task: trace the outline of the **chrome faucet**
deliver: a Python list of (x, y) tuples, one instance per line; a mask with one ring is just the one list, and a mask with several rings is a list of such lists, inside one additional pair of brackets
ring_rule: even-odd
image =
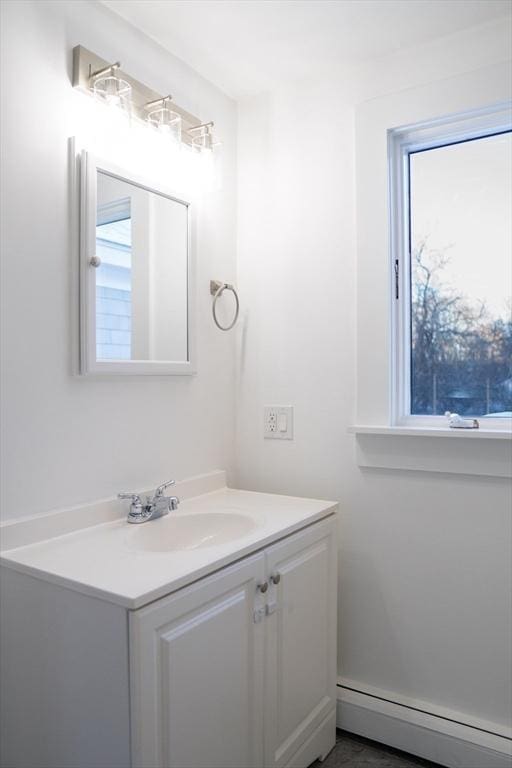
[(131, 500), (131, 503), (127, 518), (127, 523), (143, 523), (163, 516), (172, 511), (176, 510), (179, 504), (179, 499), (175, 496), (164, 496), (164, 489), (175, 484), (175, 480), (171, 480), (164, 483), (157, 488), (152, 498), (146, 496), (146, 502), (144, 503), (139, 494), (127, 493), (119, 493), (117, 498)]

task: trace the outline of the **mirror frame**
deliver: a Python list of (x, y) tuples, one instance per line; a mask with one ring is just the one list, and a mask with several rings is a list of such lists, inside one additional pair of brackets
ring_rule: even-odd
[[(147, 178), (141, 177), (96, 156), (85, 150), (80, 153), (80, 233), (79, 256), (80, 356), (80, 375), (192, 375), (196, 373), (195, 354), (195, 256), (191, 202), (180, 197), (173, 191)], [(186, 361), (125, 360), (99, 361), (96, 357), (96, 292), (95, 269), (91, 264), (91, 259), (96, 252), (97, 192), (97, 175), (98, 171), (146, 190), (166, 197), (187, 207), (187, 343), (188, 357)]]

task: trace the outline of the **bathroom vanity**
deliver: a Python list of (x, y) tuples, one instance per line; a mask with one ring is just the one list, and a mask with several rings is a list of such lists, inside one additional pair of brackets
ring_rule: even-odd
[(336, 505), (330, 502), (232, 490), (225, 487), (184, 500), (177, 512), (139, 526), (127, 525), (125, 517), (4, 551), (2, 558), (2, 638), (5, 667), (2, 672), (3, 765), (12, 768), (130, 768), (221, 768), (305, 766), (330, 752), (335, 740), (336, 626)]

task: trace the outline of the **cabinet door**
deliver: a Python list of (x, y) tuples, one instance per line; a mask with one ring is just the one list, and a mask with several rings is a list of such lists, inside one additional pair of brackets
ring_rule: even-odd
[(132, 727), (132, 765), (137, 768), (255, 768), (263, 764), (263, 708), (264, 598), (257, 588), (258, 582), (264, 582), (264, 555), (260, 553), (131, 614), (130, 618)]
[(304, 742), (335, 708), (336, 698), (336, 573), (335, 518), (328, 518), (274, 545), (267, 550), (267, 576), (278, 576), (278, 584), (270, 582), (267, 598), (266, 643), (265, 743), (265, 766), (285, 766)]

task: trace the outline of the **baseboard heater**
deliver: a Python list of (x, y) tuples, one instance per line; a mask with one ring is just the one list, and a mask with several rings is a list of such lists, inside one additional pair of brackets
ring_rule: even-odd
[(495, 731), (470, 725), (458, 719), (435, 714), (425, 709), (398, 702), (392, 699), (338, 683), (337, 688), (337, 727), (432, 761), (449, 768), (512, 768), (512, 740)]

